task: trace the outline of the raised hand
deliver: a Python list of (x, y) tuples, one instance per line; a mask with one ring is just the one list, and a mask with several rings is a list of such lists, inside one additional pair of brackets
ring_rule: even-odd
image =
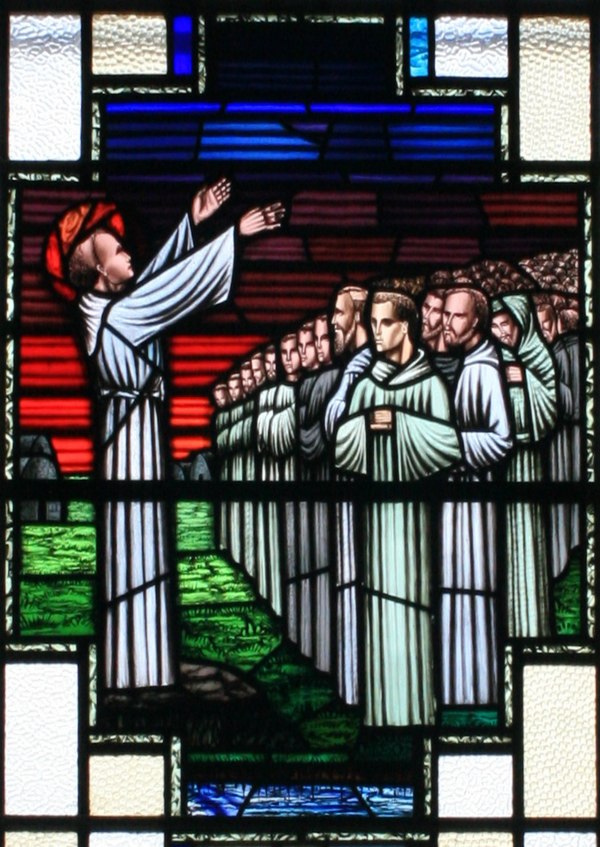
[(267, 206), (254, 208), (245, 213), (241, 218), (239, 222), (239, 231), (242, 236), (251, 236), (263, 231), (276, 229), (280, 227), (285, 213), (285, 208), (281, 202), (276, 202)]
[(194, 226), (209, 218), (213, 214), (229, 199), (231, 192), (231, 184), (229, 180), (223, 177), (212, 185), (202, 187), (193, 198), (191, 209), (191, 215)]

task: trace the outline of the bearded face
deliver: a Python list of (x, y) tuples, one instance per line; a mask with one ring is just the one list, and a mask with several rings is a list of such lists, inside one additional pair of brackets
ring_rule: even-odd
[(252, 373), (256, 387), (260, 387), (264, 382), (266, 378), (266, 375), (264, 359), (262, 355), (254, 355), (250, 361), (251, 365)]
[(336, 300), (332, 320), (332, 326), (334, 334), (334, 350), (336, 355), (340, 355), (346, 350), (351, 348), (356, 335), (356, 324), (355, 309), (353, 301), (351, 297), (348, 293), (341, 293)]
[(448, 294), (444, 304), (443, 323), (444, 340), (449, 348), (463, 348), (480, 332), (478, 319), (475, 309), (474, 301), (467, 291)]
[(276, 354), (275, 350), (270, 350), (265, 353), (265, 371), (266, 379), (270, 382), (275, 381), (277, 374), (277, 361)]
[(432, 344), (440, 335), (443, 329), (443, 312), (444, 304), (442, 298), (430, 293), (426, 297), (421, 310), (421, 339), (428, 344)]
[(500, 343), (507, 347), (514, 348), (519, 345), (520, 330), (519, 326), (508, 311), (502, 311), (495, 314), (493, 318), (491, 327), (493, 335), (497, 338)]

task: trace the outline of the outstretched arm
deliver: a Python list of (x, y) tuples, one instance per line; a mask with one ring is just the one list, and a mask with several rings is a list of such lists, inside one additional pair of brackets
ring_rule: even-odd
[(266, 206), (254, 208), (245, 213), (239, 221), (238, 228), (240, 235), (245, 236), (250, 236), (255, 235), (261, 232), (279, 228), (285, 214), (285, 208), (281, 202), (276, 202)]
[(211, 185), (202, 187), (196, 194), (192, 202), (189, 215), (185, 215), (177, 227), (161, 248), (157, 254), (137, 277), (137, 283), (145, 282), (148, 278), (168, 267), (194, 248), (194, 242), (191, 224), (197, 225), (212, 215), (229, 198), (231, 190), (231, 184), (225, 177)]

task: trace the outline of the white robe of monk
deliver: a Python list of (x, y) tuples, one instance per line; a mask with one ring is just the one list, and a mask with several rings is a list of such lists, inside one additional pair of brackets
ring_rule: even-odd
[[(515, 448), (507, 467), (506, 478), (509, 482), (540, 482), (544, 480), (543, 443), (553, 431), (557, 421), (557, 391), (555, 366), (549, 350), (534, 324), (530, 302), (524, 294), (510, 294), (492, 301), (493, 311), (509, 311), (520, 330), (517, 348), (503, 347), (501, 353), (505, 366), (518, 365), (522, 372), (522, 383), (509, 383), (509, 399), (515, 438)], [(506, 553), (508, 600), (508, 635), (512, 637), (542, 637), (550, 634), (549, 560), (544, 509), (540, 502), (517, 501), (506, 504)]]
[[(233, 228), (201, 248), (194, 249), (190, 219), (186, 216), (158, 254), (124, 296), (108, 297), (94, 291), (85, 292), (79, 302), (87, 351), (94, 365), (99, 408), (98, 464), (102, 478), (109, 481), (158, 481), (165, 478), (166, 447), (163, 442), (164, 390), (164, 363), (160, 334), (196, 309), (213, 306), (226, 300), (231, 289), (234, 258), (234, 235)], [(106, 502), (98, 555), (104, 588), (104, 661), (106, 686), (120, 688), (172, 685), (176, 678), (173, 620), (172, 560), (167, 539), (166, 503), (155, 500)]]
[[(375, 498), (364, 510), (363, 580), (364, 631), (362, 665), (365, 724), (375, 726), (401, 726), (433, 723), (435, 711), (433, 669), (431, 590), (431, 522), (429, 505), (425, 502), (378, 502)], [(356, 384), (349, 406), (349, 417), (340, 424), (336, 439), (336, 465), (345, 471), (366, 476), (376, 482), (413, 482), (448, 469), (461, 459), (458, 436), (451, 422), (448, 393), (442, 378), (434, 372), (424, 353), (419, 350), (410, 361), (401, 367), (387, 360), (377, 361)], [(379, 409), (391, 410), (392, 418), (389, 428), (373, 428), (370, 414)]]
[[(359, 660), (358, 629), (359, 606), (358, 591), (356, 524), (353, 501), (339, 499), (335, 505), (334, 525), (335, 571), (334, 635), (336, 642), (336, 673), (338, 694), (347, 705), (356, 705), (359, 701), (359, 683), (358, 668)], [(337, 388), (325, 407), (323, 429), (327, 441), (333, 441), (338, 422), (343, 418), (355, 383), (364, 373), (372, 362), (372, 353), (369, 347), (363, 346), (357, 350), (341, 368)], [(348, 476), (338, 470), (334, 476), (342, 484)]]
[[(441, 552), (442, 556), (440, 633), (441, 647), (443, 699), (445, 704), (491, 704), (497, 702), (498, 665), (497, 646), (497, 541), (496, 508), (494, 504), (472, 501), (445, 503), (442, 510)], [(498, 354), (490, 341), (484, 340), (466, 355), (457, 380), (454, 403), (465, 466), (453, 473), (451, 480), (456, 483), (490, 480), (492, 468), (508, 455), (513, 443), (506, 397)]]
[[(269, 424), (267, 439), (267, 451), (276, 463), (278, 480), (292, 483), (297, 477), (297, 425), (296, 384), (284, 382), (278, 385), (275, 395), (272, 414)], [(295, 570), (296, 552), (296, 533), (295, 504), (291, 502), (280, 502), (277, 520), (279, 527), (279, 561), (287, 574)], [(280, 616), (283, 612), (283, 576), (281, 572), (275, 572), (275, 559), (270, 564), (270, 583), (272, 587), (272, 595), (267, 598), (275, 612)]]
[[(260, 501), (256, 505), (256, 558), (255, 575), (258, 592), (262, 597), (281, 609), (281, 603), (274, 598), (281, 598), (281, 576), (280, 553), (279, 520), (276, 501)], [(261, 387), (257, 396), (256, 439), (258, 448), (257, 461), (257, 478), (267, 483), (280, 480), (280, 469), (278, 460), (269, 452), (269, 434), (275, 407), (278, 384), (266, 384)]]

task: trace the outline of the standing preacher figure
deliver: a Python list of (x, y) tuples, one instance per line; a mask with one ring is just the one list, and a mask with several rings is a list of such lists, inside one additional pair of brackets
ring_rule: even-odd
[[(234, 256), (234, 231), (233, 227), (206, 245), (195, 249), (191, 227), (208, 218), (229, 196), (230, 184), (224, 179), (200, 190), (193, 200), (192, 207), (155, 258), (135, 280), (130, 257), (120, 241), (124, 231), (121, 217), (111, 204), (86, 203), (63, 214), (50, 237), (45, 259), (55, 287), (67, 294), (64, 269), (67, 264), (72, 285), (81, 291), (78, 302), (86, 349), (94, 370), (99, 420), (98, 465), (101, 478), (112, 481), (157, 481), (165, 479), (165, 450), (162, 423), (164, 411), (164, 362), (160, 334), (199, 307), (208, 308), (226, 300), (231, 290)], [(171, 599), (172, 563), (166, 535), (166, 503), (158, 501), (110, 501), (105, 504), (101, 550), (104, 586), (104, 630), (105, 680), (107, 687), (116, 689), (168, 686), (177, 682)], [(280, 203), (246, 212), (237, 225), (242, 236), (278, 227), (284, 211)]]

